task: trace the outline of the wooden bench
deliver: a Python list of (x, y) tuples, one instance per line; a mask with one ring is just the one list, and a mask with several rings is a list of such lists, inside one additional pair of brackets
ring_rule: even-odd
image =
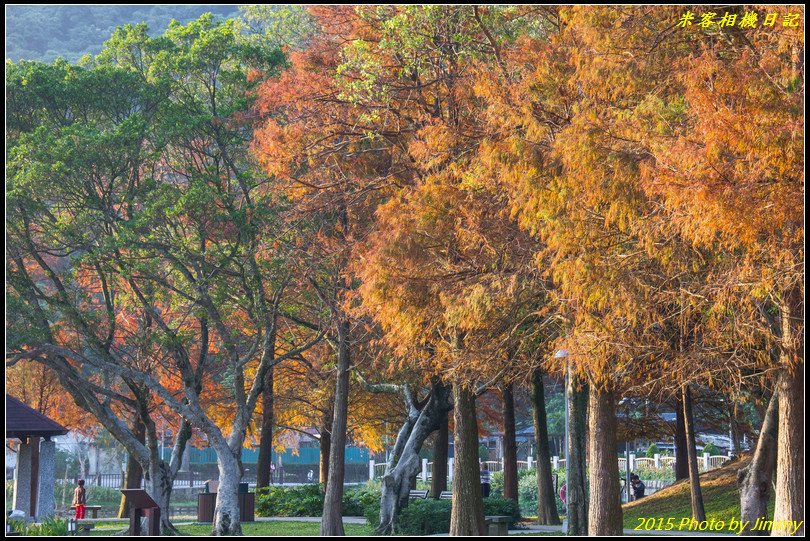
[(429, 491), (427, 490), (411, 490), (409, 493), (409, 499), (427, 499), (427, 498)]
[(485, 522), (488, 536), (504, 536), (508, 535), (508, 530), (509, 524), (513, 519), (509, 516), (485, 516)]
[[(98, 513), (101, 509), (101, 505), (86, 505), (85, 507), (86, 511), (92, 512), (92, 518), (98, 518)], [(71, 505), (70, 509), (75, 511), (75, 505)]]
[(442, 491), (440, 494), (439, 499), (442, 500), (452, 500), (452, 492), (450, 491)]

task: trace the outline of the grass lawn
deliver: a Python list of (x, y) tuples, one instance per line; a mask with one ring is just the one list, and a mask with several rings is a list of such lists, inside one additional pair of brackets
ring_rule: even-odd
[[(242, 523), (243, 534), (250, 536), (284, 536), (319, 536), (320, 524), (315, 522), (273, 521), (264, 521), (251, 523)], [(189, 535), (208, 535), (211, 531), (211, 524), (196, 524), (177, 527), (180, 532)], [(344, 524), (345, 533), (349, 536), (372, 535), (374, 530), (371, 526), (363, 524)]]
[[(711, 531), (729, 533), (728, 522), (733, 518), (739, 521), (740, 515), (739, 492), (736, 483), (737, 471), (750, 462), (750, 457), (745, 457), (726, 466), (708, 472), (700, 476), (701, 488), (707, 520), (724, 521), (726, 525), (725, 529)], [(670, 516), (675, 519), (676, 531), (682, 519), (691, 519), (691, 500), (688, 480), (682, 480), (673, 485), (642, 499), (623, 506), (624, 528), (634, 529), (639, 526), (640, 519), (663, 518), (665, 523)], [(769, 505), (769, 515), (773, 516), (773, 499)]]
[[(279, 521), (262, 521), (251, 523), (242, 523), (243, 534), (247, 536), (319, 536), (319, 523), (313, 522)], [(122, 521), (98, 523), (90, 535), (97, 536), (107, 536), (112, 535), (127, 527), (128, 522)], [(184, 535), (210, 535), (211, 529), (211, 524), (190, 524), (177, 526), (178, 530)], [(367, 536), (374, 535), (374, 530), (371, 526), (364, 524), (344, 524), (345, 531), (347, 536)], [(532, 532), (519, 535), (534, 536), (556, 536), (563, 534), (560, 532)]]
[[(313, 522), (275, 521), (262, 521), (251, 523), (242, 523), (243, 534), (249, 536), (318, 536), (320, 524)], [(97, 525), (91, 534), (96, 536), (111, 535), (127, 527), (128, 523), (121, 520), (121, 522), (110, 522)], [(184, 535), (210, 535), (212, 528), (211, 524), (190, 524), (186, 525), (178, 525), (177, 529)], [(373, 527), (363, 524), (343, 524), (347, 536), (373, 535)]]

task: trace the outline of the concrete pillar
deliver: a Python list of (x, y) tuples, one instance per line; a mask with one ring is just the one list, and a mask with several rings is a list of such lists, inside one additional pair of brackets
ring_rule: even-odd
[(370, 459), (369, 464), (369, 480), (373, 480), (374, 478), (374, 469), (375, 461)]
[(629, 466), (631, 471), (635, 471), (635, 461), (636, 457), (635, 453), (630, 453), (629, 456), (629, 461), (630, 465)]
[(531, 454), (527, 457), (527, 469), (531, 470), (532, 468), (533, 470), (533, 458)]
[(39, 466), (39, 481), (36, 518), (40, 521), (47, 517), (53, 517), (55, 509), (54, 493), (55, 479), (55, 463), (56, 459), (55, 448), (55, 442), (48, 440), (42, 440), (40, 445)]
[[(556, 456), (556, 455), (552, 457), (552, 469), (556, 470), (557, 469), (559, 468), (559, 456)], [(567, 468), (567, 463), (566, 466)]]
[(710, 468), (710, 454), (705, 452), (703, 454), (704, 467), (704, 471), (708, 471)]
[(422, 471), (421, 478), (422, 476), (422, 481), (425, 482), (428, 480), (428, 470), (427, 466), (429, 461), (425, 458), (423, 458), (422, 461)]
[(655, 453), (657, 454), (654, 454), (654, 467), (657, 469), (661, 467), (661, 464), (660, 459), (661, 455), (659, 453)]
[(24, 512), (28, 518), (31, 514), (30, 506), (32, 489), (31, 485), (32, 479), (32, 445), (26, 441), (20, 443), (18, 451), (13, 494), (13, 508)]

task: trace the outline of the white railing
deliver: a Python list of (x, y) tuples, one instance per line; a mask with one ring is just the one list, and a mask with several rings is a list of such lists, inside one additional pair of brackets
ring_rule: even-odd
[(486, 464), (486, 468), (490, 471), (492, 472), (501, 471), (503, 470), (503, 464), (502, 460), (500, 461), (484, 461), (484, 464)]
[(373, 460), (369, 460), (369, 481), (383, 476), (388, 463), (378, 463)]
[[(673, 467), (676, 461), (675, 457), (663, 456), (656, 454), (652, 458), (644, 457), (637, 457), (631, 452), (629, 459), (631, 472), (637, 468), (652, 469), (669, 469)], [(717, 455), (711, 456), (706, 452), (698, 460), (699, 471), (706, 471), (718, 468), (730, 460), (731, 456)], [(369, 463), (369, 480), (383, 477), (387, 463), (377, 463), (371, 459)], [(434, 462), (422, 458), (422, 469), (420, 477), (424, 482), (432, 478)], [(529, 470), (536, 468), (536, 462), (533, 457), (529, 456), (526, 461), (517, 461), (518, 470)], [(491, 461), (485, 461), (488, 470), (494, 472), (503, 471), (503, 460)], [(565, 468), (566, 460), (554, 455), (550, 461), (553, 469)], [(627, 466), (625, 457), (617, 457), (617, 464), (619, 471), (624, 472)], [(453, 458), (448, 460), (448, 477), (452, 480), (453, 470)]]

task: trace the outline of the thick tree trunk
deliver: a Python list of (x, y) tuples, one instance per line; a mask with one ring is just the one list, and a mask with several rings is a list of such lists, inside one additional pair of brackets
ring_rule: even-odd
[(619, 475), (617, 464), (617, 444), (616, 437), (617, 423), (615, 411), (615, 397), (612, 391), (592, 387), (590, 391), (589, 410), (589, 471), (590, 499), (588, 521), (589, 526), (588, 535), (595, 536), (622, 535), (623, 530)]
[(149, 466), (149, 477), (145, 482), (145, 489), (149, 495), (159, 506), (161, 510), (161, 523), (160, 525), (161, 533), (165, 535), (173, 535), (178, 532), (170, 523), (169, 513), (171, 496), (173, 485), (173, 478), (166, 463), (162, 461), (157, 461)]
[(342, 503), (345, 466), (345, 451), (348, 407), (350, 355), (350, 324), (348, 318), (344, 317), (338, 321), (338, 355), (336, 385), (334, 405), (334, 415), (331, 432), (331, 441), (329, 459), (329, 476), (326, 490), (320, 531), (320, 535), (345, 535), (342, 520)]
[(751, 462), (748, 466), (739, 470), (737, 479), (740, 493), (741, 511), (741, 522), (748, 525), (742, 533), (746, 535), (762, 535), (763, 531), (752, 529), (758, 520), (767, 520), (767, 505), (770, 497), (772, 477), (776, 466), (778, 417), (778, 392), (774, 392), (764, 417), (755, 452)]
[[(128, 453), (127, 465), (125, 474), (124, 487), (128, 489), (140, 489), (143, 476), (143, 468), (136, 458), (132, 455)], [(136, 418), (132, 431), (134, 435), (140, 443), (145, 444), (145, 428), (140, 419)], [(118, 518), (128, 518), (130, 514), (130, 509), (126, 497), (122, 495), (119, 507)]]
[(503, 496), (518, 502), (518, 482), (517, 449), (515, 419), (514, 398), (511, 384), (505, 385), (502, 389), (502, 405), (504, 437), (503, 450), (503, 480), (504, 484), (503, 491)]
[[(265, 374), (262, 391), (262, 418), (259, 449), (257, 464), (257, 489), (268, 486), (270, 483), (272, 458), (274, 418), (274, 370), (272, 365)], [(270, 358), (275, 358), (275, 336), (271, 339), (272, 347), (271, 345)]]
[(432, 386), (430, 397), (421, 410), (417, 409), (409, 393), (406, 389), (406, 401), (408, 409), (408, 418), (399, 432), (393, 451), (382, 480), (380, 522), (376, 532), (383, 534), (395, 533), (396, 523), (400, 510), (408, 504), (409, 493), (421, 469), (420, 451), (427, 438), (439, 428), (442, 418), (446, 419), (450, 407), (449, 400), (449, 388), (437, 381)]
[(454, 447), (455, 451), (452, 506), (450, 536), (479, 536), (485, 533), (482, 489), (480, 481), (478, 447), (478, 431), (476, 415), (475, 394), (459, 385), (453, 385), (454, 403)]
[[(779, 406), (779, 418), (774, 519), (774, 524), (784, 524), (790, 521), (804, 521), (804, 370), (803, 299), (801, 290), (797, 285), (787, 293), (781, 307), (781, 347), (780, 370), (778, 378)], [(774, 529), (771, 535), (804, 535), (804, 522), (794, 532)]]
[(675, 448), (675, 457), (676, 459), (674, 464), (675, 478), (677, 480), (685, 479), (689, 477), (688, 454), (686, 432), (684, 418), (683, 400), (679, 397), (676, 404), (676, 419), (674, 440)]
[(566, 491), (567, 523), (567, 535), (588, 535), (588, 505), (586, 481), (586, 440), (589, 396), (588, 382), (579, 378), (570, 366), (568, 367), (569, 381), (567, 390), (569, 403), (568, 407), (569, 429), (566, 444), (568, 448), (568, 461), (566, 465), (568, 477)]
[(684, 408), (684, 422), (687, 441), (689, 472), (690, 489), (692, 512), (692, 518), (699, 522), (706, 520), (704, 505), (701, 491), (698, 468), (696, 444), (696, 438), (692, 405), (691, 393), (688, 385), (684, 385), (682, 391), (682, 400)]
[(804, 535), (804, 524), (794, 532), (775, 528), (779, 524), (785, 524), (789, 521), (804, 521), (804, 448), (803, 375), (804, 369), (803, 364), (791, 370), (787, 367), (781, 369), (778, 377), (779, 409), (775, 499), (773, 535)]
[(439, 499), (442, 492), (447, 490), (448, 472), (449, 434), (449, 429), (448, 412), (441, 416), (439, 423), (439, 427), (436, 433), (433, 448), (433, 460), (431, 484), (431, 496), (435, 499)]
[(241, 480), (239, 462), (235, 454), (226, 448), (222, 450), (217, 449), (217, 457), (219, 473), (219, 480), (212, 535), (242, 535), (238, 502), (238, 486)]
[[(532, 405), (535, 437), (536, 463), (536, 479), (538, 490), (538, 524), (549, 525), (556, 525), (560, 524), (553, 484), (546, 411), (542, 370), (534, 371), (532, 382)], [(517, 491), (517, 477), (514, 486)], [(504, 476), (504, 482), (506, 487), (506, 476)]]

